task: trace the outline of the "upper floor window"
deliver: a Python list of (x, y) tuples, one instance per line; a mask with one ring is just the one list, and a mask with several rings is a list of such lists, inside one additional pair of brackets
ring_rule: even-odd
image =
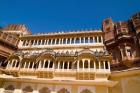
[(70, 38), (67, 39), (67, 44), (70, 44)]
[(57, 39), (56, 42), (56, 44), (59, 44), (59, 39)]
[(97, 43), (97, 36), (95, 36), (95, 43)]
[(55, 39), (53, 39), (52, 42), (52, 44), (55, 44)]
[(43, 38), (42, 43), (43, 46), (45, 44), (45, 40)]
[(38, 45), (41, 45), (41, 40), (38, 40)]
[(74, 43), (80, 43), (80, 39), (78, 38), (76, 38), (76, 42)]
[(74, 44), (74, 38), (71, 39), (71, 44)]
[(66, 38), (63, 39), (63, 44), (66, 44)]
[(101, 37), (100, 35), (98, 38), (99, 39), (99, 43), (101, 43), (102, 42)]
[(93, 37), (90, 37), (90, 43), (93, 43)]
[(84, 39), (85, 38), (81, 37), (81, 43), (84, 43)]
[(51, 43), (51, 39), (49, 39), (48, 44), (49, 46)]
[(85, 43), (90, 43), (88, 41), (88, 37), (85, 37)]

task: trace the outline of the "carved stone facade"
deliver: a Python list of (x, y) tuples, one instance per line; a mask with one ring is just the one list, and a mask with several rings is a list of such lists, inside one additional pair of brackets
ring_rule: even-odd
[[(10, 25), (5, 28), (1, 29), (0, 40), (4, 43), (0, 44), (4, 48), (0, 48), (2, 51), (0, 54), (6, 59), (0, 58), (1, 63), (0, 76), (0, 93), (130, 93), (134, 91), (135, 93), (139, 93), (139, 89), (140, 85), (139, 81), (140, 75), (140, 68), (139, 70), (140, 62), (140, 38), (139, 34), (140, 30), (140, 13), (138, 13), (133, 16), (126, 22), (115, 22), (110, 18), (104, 20), (102, 30), (94, 30), (74, 32), (65, 32), (37, 34), (31, 34), (28, 30), (25, 25)], [(4, 52), (8, 52), (6, 57), (4, 56)]]

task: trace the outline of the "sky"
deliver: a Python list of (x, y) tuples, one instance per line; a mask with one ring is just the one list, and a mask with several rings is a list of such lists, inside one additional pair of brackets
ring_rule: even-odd
[(138, 12), (140, 12), (140, 0), (0, 0), (0, 26), (3, 27), (7, 26), (9, 24), (25, 24), (31, 32), (36, 33), (56, 32), (61, 31), (75, 31), (79, 30), (96, 29), (100, 29), (102, 25), (102, 21), (106, 18), (110, 17), (115, 21), (125, 21), (129, 19), (132, 15)]

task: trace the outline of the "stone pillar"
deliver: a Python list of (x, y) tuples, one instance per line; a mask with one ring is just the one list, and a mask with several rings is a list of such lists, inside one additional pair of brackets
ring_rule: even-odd
[(101, 35), (101, 43), (103, 43), (103, 37)]
[(71, 45), (72, 38), (70, 38), (70, 43)]
[(40, 44), (41, 46), (43, 42), (41, 38), (41, 40)]
[(96, 70), (96, 62), (94, 62), (94, 70)]
[(76, 42), (76, 38), (74, 38), (74, 45)]
[(39, 45), (39, 41), (38, 39), (36, 45)]
[(26, 62), (24, 62), (24, 69), (26, 66)]
[(30, 66), (30, 62), (28, 62), (28, 70)]
[(106, 70), (105, 65), (105, 61), (103, 62), (104, 66), (104, 70)]
[(62, 45), (63, 43), (63, 37), (62, 39)]
[(88, 68), (90, 72), (90, 60), (88, 60)]
[(85, 59), (82, 59), (83, 71), (84, 69), (84, 67)]
[(77, 62), (77, 69), (79, 72), (79, 59)]
[(63, 65), (62, 69), (64, 70), (64, 66), (65, 62), (63, 60)]
[(43, 64), (43, 70), (45, 67), (46, 59), (45, 61), (44, 59)]
[(108, 60), (108, 66), (110, 72), (110, 62)]
[(44, 45), (46, 45), (47, 40), (45, 38), (44, 41)]
[(98, 61), (99, 63), (99, 69), (101, 69), (101, 65), (100, 61)]
[(34, 68), (34, 63), (33, 61), (32, 68), (33, 70)]
[(49, 40), (48, 38), (46, 43), (48, 46)]
[(14, 58), (11, 63), (10, 68), (14, 67), (13, 66), (13, 64), (15, 60)]
[(6, 67), (8, 69), (10, 66), (10, 61), (8, 61), (8, 63)]
[(60, 69), (60, 62), (58, 62), (58, 69)]
[(53, 39), (51, 39), (51, 41), (50, 45), (52, 45)]
[(67, 45), (67, 40), (68, 40), (66, 37), (66, 43)]
[(56, 46), (57, 39), (55, 39), (55, 44)]
[(83, 37), (83, 43), (85, 43), (85, 37)]
[(47, 69), (49, 69), (50, 64), (50, 60), (48, 60), (48, 65)]
[(95, 38), (93, 36), (93, 43), (95, 43)]
[(81, 43), (81, 38), (80, 36), (79, 39), (80, 42), (78, 43)]
[(38, 69), (40, 69), (42, 67), (41, 64), (43, 62), (39, 61)]
[(95, 36), (97, 37), (97, 43), (99, 43), (99, 36)]
[(68, 65), (67, 69), (69, 70), (69, 63), (68, 61)]
[(90, 43), (90, 37), (88, 37), (88, 43)]
[(62, 39), (59, 39), (59, 43), (57, 44), (60, 44), (61, 40)]

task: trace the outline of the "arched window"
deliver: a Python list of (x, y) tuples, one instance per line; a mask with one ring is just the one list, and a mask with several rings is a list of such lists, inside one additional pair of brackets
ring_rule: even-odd
[(88, 37), (85, 37), (85, 43), (90, 43), (88, 41)]
[(50, 89), (46, 87), (44, 87), (38, 91), (40, 92), (38, 93), (51, 93)]
[(67, 39), (67, 44), (70, 44), (70, 38)]
[(48, 61), (45, 61), (45, 68), (48, 68)]
[(94, 39), (95, 39), (95, 43), (97, 43), (97, 36), (95, 36)]
[(80, 43), (80, 39), (78, 38), (77, 37), (75, 42), (76, 44)]
[(96, 61), (96, 69), (99, 69), (99, 63), (100, 62)]
[(81, 59), (79, 62), (79, 68), (83, 68), (83, 63)]
[(94, 63), (91, 59), (90, 64), (90, 68), (94, 68)]
[(79, 93), (92, 93), (90, 90), (86, 89), (81, 92)]
[(84, 39), (85, 38), (81, 37), (81, 43), (84, 43)]
[(98, 39), (99, 39), (99, 43), (103, 42), (102, 41), (101, 36), (99, 36)]
[(109, 69), (108, 65), (108, 61), (105, 61), (105, 69)]
[(74, 44), (74, 38), (71, 39), (71, 44)]
[(66, 38), (63, 39), (63, 44), (66, 44)]
[(93, 43), (93, 37), (90, 37), (90, 43)]
[(22, 91), (24, 92), (22, 93), (29, 93), (33, 92), (33, 88), (32, 90), (31, 86), (29, 86), (25, 87)]
[(12, 85), (10, 85), (6, 87), (4, 93), (14, 93), (15, 87)]
[(88, 61), (86, 59), (84, 63), (84, 68), (88, 68)]
[(50, 61), (49, 69), (50, 68), (54, 67), (53, 66), (53, 61)]
[(34, 43), (34, 45), (37, 45), (37, 40), (35, 40)]
[(63, 88), (56, 93), (70, 93), (67, 89)]
[(59, 39), (57, 39), (56, 42), (56, 44), (59, 44)]
[(63, 69), (63, 62), (61, 60), (60, 65), (60, 69)]
[(64, 69), (67, 69), (68, 65), (68, 63), (66, 61), (64, 64)]
[(30, 62), (30, 64), (29, 68), (32, 68), (33, 64), (33, 62)]
[(55, 39), (52, 40), (52, 45), (56, 44), (55, 43)]

